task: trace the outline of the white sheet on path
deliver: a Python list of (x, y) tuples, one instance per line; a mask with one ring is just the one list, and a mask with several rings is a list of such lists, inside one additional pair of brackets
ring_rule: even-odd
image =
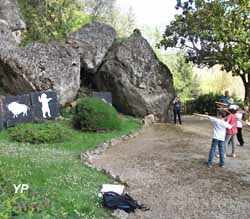
[(110, 191), (117, 193), (121, 195), (123, 193), (124, 189), (124, 185), (120, 185), (108, 184), (103, 184), (102, 186), (101, 193), (108, 192), (112, 192)]

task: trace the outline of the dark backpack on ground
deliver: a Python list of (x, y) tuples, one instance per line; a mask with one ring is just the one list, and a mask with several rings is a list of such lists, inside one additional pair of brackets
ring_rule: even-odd
[(135, 200), (127, 194), (121, 195), (118, 194), (114, 192), (105, 192), (103, 195), (103, 206), (112, 210), (119, 209), (123, 210), (128, 213), (133, 212), (134, 212), (136, 208), (146, 211), (144, 210), (149, 210), (149, 209), (142, 205), (138, 204), (136, 200)]

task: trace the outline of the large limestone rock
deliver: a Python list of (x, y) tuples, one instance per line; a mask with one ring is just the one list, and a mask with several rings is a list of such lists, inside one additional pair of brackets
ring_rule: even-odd
[(77, 49), (80, 55), (82, 68), (83, 68), (85, 73), (95, 73), (97, 69), (100, 65), (109, 48), (110, 48), (114, 41), (116, 36), (116, 31), (110, 26), (105, 24), (94, 22), (95, 23), (88, 24), (84, 26), (79, 30), (71, 34), (67, 42), (73, 47)]
[(17, 43), (7, 22), (8, 21), (2, 20), (0, 18), (0, 49), (3, 48), (12, 47), (16, 47), (17, 45)]
[(80, 87), (80, 58), (77, 52), (73, 48), (68, 45), (64, 45), (57, 43), (44, 44), (36, 43), (26, 48), (18, 48), (17, 45), (20, 41), (21, 37), (21, 31), (25, 28), (25, 24), (20, 15), (17, 0), (1, 0), (0, 3), (0, 94), (8, 95), (14, 95), (36, 91), (51, 89), (53, 89), (57, 92), (59, 101), (61, 105), (72, 101), (75, 97)]
[(19, 12), (19, 8), (17, 2), (17, 0), (1, 0), (0, 3), (0, 19), (6, 20), (9, 25), (11, 30), (14, 31), (21, 30), (25, 29), (25, 24), (21, 17)]
[(0, 18), (1, 20), (5, 20), (7, 22), (16, 42), (20, 44), (22, 35), (21, 37), (22, 29), (23, 31), (26, 27), (25, 23), (22, 19), (20, 15), (19, 9), (18, 5), (17, 0), (0, 0)]
[(174, 96), (174, 92), (172, 76), (169, 69), (162, 63), (158, 59), (147, 41), (143, 38), (138, 30), (136, 30), (133, 35), (121, 42), (116, 42), (109, 51), (104, 60), (103, 63), (95, 77), (94, 82), (97, 88), (101, 91), (111, 91), (113, 96), (113, 102), (115, 107), (121, 112), (143, 117), (149, 114), (155, 114), (160, 121), (167, 121), (171, 112), (171, 102)]
[(42, 44), (36, 43), (27, 48), (12, 48), (0, 49), (0, 85), (2, 92), (13, 95), (35, 91), (53, 89), (57, 92), (60, 104), (62, 105), (73, 100), (80, 86), (80, 57), (74, 49), (67, 45), (62, 45), (58, 43)]

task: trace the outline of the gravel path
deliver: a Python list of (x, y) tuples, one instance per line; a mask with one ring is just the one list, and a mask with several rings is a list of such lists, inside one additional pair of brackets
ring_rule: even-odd
[(207, 169), (206, 162), (211, 140), (211, 126), (207, 120), (201, 120), (194, 117), (185, 117), (183, 125), (157, 124), (143, 131), (141, 135), (120, 145), (109, 148), (106, 152), (101, 155), (94, 157), (93, 163), (96, 167), (100, 167), (109, 171), (113, 174), (118, 176), (129, 184), (128, 192), (133, 197), (150, 208), (150, 211), (144, 212), (138, 211), (134, 214), (130, 214), (129, 219), (176, 219), (180, 218), (219, 219), (250, 219), (250, 132), (244, 132), (245, 141), (248, 143), (243, 147), (237, 147), (237, 158), (227, 158), (225, 168), (220, 168), (218, 164), (218, 159), (215, 160), (214, 165), (211, 169)]

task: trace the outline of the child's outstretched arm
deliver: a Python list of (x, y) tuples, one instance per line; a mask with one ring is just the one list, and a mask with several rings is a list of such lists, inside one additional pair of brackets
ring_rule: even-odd
[(230, 105), (220, 102), (216, 102), (218, 101), (214, 102), (218, 105), (216, 106), (223, 107), (229, 108), (227, 107)]
[[(250, 127), (250, 123), (248, 123), (238, 118), (236, 118), (236, 119), (244, 124), (249, 127)], [(222, 110), (228, 113), (230, 113), (227, 109), (223, 108), (217, 108), (218, 110)], [(226, 116), (226, 118), (227, 118), (227, 117)]]
[(210, 116), (203, 114), (193, 113), (194, 117), (195, 116), (206, 118), (208, 119)]
[[(221, 108), (217, 108), (217, 110), (227, 112), (228, 114), (232, 114), (231, 113), (227, 108), (219, 107)], [(228, 116), (227, 115), (224, 119), (226, 122), (228, 120)]]
[(246, 122), (242, 120), (238, 119), (238, 120), (248, 127), (250, 127), (250, 123), (248, 122)]
[(230, 110), (229, 112), (228, 108), (224, 107), (220, 107), (218, 108), (217, 109), (217, 110), (226, 112), (230, 114)]

